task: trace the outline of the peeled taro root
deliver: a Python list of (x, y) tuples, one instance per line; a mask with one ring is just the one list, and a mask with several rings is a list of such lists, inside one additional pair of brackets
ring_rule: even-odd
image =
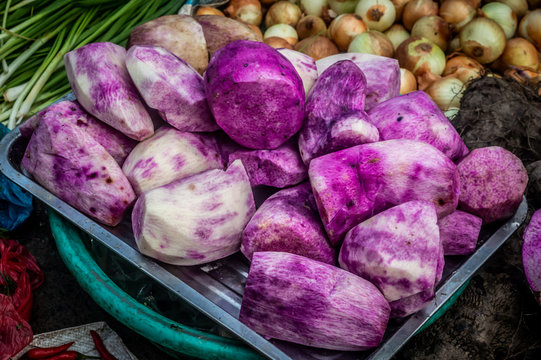
[(435, 284), (440, 280), (443, 267), (440, 263), (442, 255), (442, 248), (437, 223), (437, 215), (433, 203), (424, 201), (410, 201), (384, 211), (352, 228), (345, 237), (339, 256), (340, 267), (372, 282), (382, 293), (391, 306), (391, 317), (398, 317), (406, 316), (421, 309), (429, 301), (433, 298)]
[(105, 42), (103, 43), (93, 43), (86, 45), (67, 53), (64, 58), (66, 72), (72, 89), (78, 101), (84, 109), (97, 118), (131, 138), (140, 141), (152, 135), (154, 131), (153, 122), (142, 101), (127, 71), (125, 62), (126, 50), (122, 47), (112, 43)]
[(389, 99), (400, 95), (400, 68), (397, 60), (390, 58), (370, 54), (352, 53), (343, 53), (323, 58), (316, 62), (319, 76), (329, 67), (338, 61), (347, 60), (351, 60), (361, 69), (365, 76), (367, 81), (367, 86), (365, 106), (364, 110), (367, 111), (379, 103)]
[(432, 146), (415, 140), (398, 139), (360, 145), (322, 156), (311, 161), (309, 169), (309, 177), (322, 221), (332, 244), (337, 245), (347, 231), (357, 224), (386, 209), (405, 202), (415, 200), (425, 200), (433, 203), (440, 218), (452, 213), (456, 208), (458, 202), (459, 188), (458, 170), (455, 164), (441, 152)]
[(136, 243), (141, 253), (166, 263), (177, 265), (195, 265), (205, 263), (226, 257), (238, 251), (241, 243), (241, 233), (255, 211), (254, 199), (247, 175), (241, 162), (237, 160), (225, 170), (214, 169), (182, 179), (144, 193), (138, 198), (132, 213), (132, 225)]
[(134, 28), (130, 34), (127, 46), (128, 49), (135, 45), (146, 45), (163, 47), (192, 66), (198, 73), (203, 74), (208, 65), (208, 59), (207, 44), (202, 27), (193, 17), (185, 15), (166, 15), (144, 23)]
[(528, 182), (527, 172), (521, 160), (506, 149), (496, 146), (475, 149), (457, 164), (460, 181), (460, 188), (459, 209), (483, 218), (483, 223), (488, 223), (509, 218), (515, 213), (522, 200), (522, 197)]
[(163, 126), (150, 138), (138, 144), (127, 158), (122, 168), (137, 194), (168, 184), (174, 181), (212, 169), (222, 169), (223, 165), (215, 140), (209, 136), (186, 132), (182, 132), (168, 126)]
[(320, 348), (347, 351), (356, 351), (369, 349), (380, 345), (389, 317), (389, 305), (377, 288), (369, 282), (342, 269), (294, 254), (268, 251), (254, 253), (241, 304), (239, 320), (263, 336)]
[(306, 97), (318, 78), (318, 74), (316, 64), (312, 57), (297, 51), (285, 48), (277, 49), (281, 54), (289, 60), (294, 67), (301, 78), (303, 83)]
[(416, 91), (384, 101), (371, 109), (368, 114), (371, 123), (375, 125), (379, 131), (381, 140), (400, 139), (407, 139), (423, 141), (437, 148), (454, 161), (459, 160), (468, 153), (468, 149), (451, 123), (430, 97), (424, 91)]
[(302, 161), (296, 146), (296, 142), (289, 141), (277, 148), (272, 150), (238, 150), (231, 153), (228, 157), (229, 164), (238, 159), (241, 160), (248, 174), (250, 181), (252, 187), (263, 185), (280, 188), (294, 185), (299, 183), (307, 178), (307, 168)]
[[(116, 226), (121, 220), (124, 213), (136, 198), (131, 186), (116, 161), (97, 140), (92, 133), (86, 132), (86, 127), (79, 125), (65, 116), (62, 112), (49, 111), (42, 116), (33, 132), (22, 160), (22, 166), (33, 176), (36, 181), (52, 193), (75, 208), (100, 222), (110, 226)], [(60, 108), (67, 104), (54, 106)]]
[(458, 210), (446, 216), (438, 221), (440, 236), (444, 251), (444, 255), (465, 255), (472, 254), (475, 250), (482, 224), (482, 219), (474, 215)]
[(212, 59), (205, 74), (205, 83), (207, 99), (211, 110), (218, 124), (234, 141), (243, 146), (254, 149), (274, 149), (283, 144), (301, 128), (303, 122), (305, 96), (302, 81), (292, 64), (277, 51), (264, 43), (240, 40), (229, 44), (218, 51)]
[(525, 274), (529, 285), (534, 294), (537, 302), (541, 304), (541, 210), (537, 210), (533, 215), (529, 223), (524, 232), (523, 237), (522, 257)]
[(228, 44), (237, 40), (245, 40), (263, 42), (262, 36), (247, 25), (239, 21), (222, 16), (214, 15), (203, 15), (194, 17), (202, 27), (208, 50), (211, 59), (217, 51)]
[(89, 135), (105, 148), (105, 149), (114, 159), (121, 166), (128, 155), (137, 143), (136, 141), (125, 136), (125, 135), (93, 117), (84, 110), (77, 101), (62, 101), (51, 105), (27, 120), (19, 129), (22, 135), (27, 138), (31, 137), (34, 130), (38, 127), (39, 123), (42, 119), (57, 118), (60, 123), (69, 123), (81, 128), (85, 133)]
[(241, 251), (250, 261), (254, 253), (260, 251), (276, 251), (292, 253), (333, 265), (336, 263), (335, 256), (335, 251), (328, 242), (324, 229), (321, 223), (314, 198), (309, 183), (307, 182), (300, 185), (279, 191), (267, 199), (258, 209), (244, 230), (242, 237)]

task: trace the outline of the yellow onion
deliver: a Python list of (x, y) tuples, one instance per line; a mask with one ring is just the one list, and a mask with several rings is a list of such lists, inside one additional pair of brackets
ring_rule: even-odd
[(339, 15), (342, 14), (349, 13), (353, 13), (355, 8), (355, 7), (359, 1), (360, 0), (328, 0), (328, 4), (331, 9), (336, 13)]
[(320, 17), (312, 15), (308, 15), (300, 19), (297, 24), (296, 29), (299, 39), (304, 39), (312, 36), (319, 35), (325, 35), (327, 30), (327, 26), (324, 21)]
[(411, 30), (415, 22), (419, 19), (425, 16), (438, 15), (438, 3), (431, 0), (410, 0), (404, 8), (402, 16), (403, 23), (406, 29)]
[(460, 40), (459, 36), (456, 36), (449, 42), (448, 47), (446, 52), (449, 54), (451, 54), (460, 50)]
[(382, 33), (374, 30), (369, 31), (358, 35), (353, 39), (348, 48), (348, 52), (353, 53), (363, 53), (376, 55), (388, 57), (392, 57), (394, 52), (393, 46), (389, 39)]
[(334, 43), (331, 40), (324, 36), (314, 36), (301, 41), (295, 45), (294, 49), (310, 56), (316, 61), (322, 58), (337, 54), (339, 53), (338, 49)]
[(396, 14), (394, 6), (390, 0), (360, 0), (355, 9), (355, 13), (363, 19), (369, 29), (379, 31), (381, 32), (387, 30), (392, 25), (395, 20), (395, 16)]
[(518, 67), (536, 71), (539, 65), (539, 57), (536, 48), (528, 40), (521, 38), (513, 38), (508, 41), (505, 47), (505, 49), (501, 57), (502, 64), (506, 67)]
[(295, 27), (301, 17), (301, 9), (296, 5), (288, 1), (279, 1), (271, 6), (268, 11), (265, 17), (265, 26), (269, 27), (273, 25), (283, 23)]
[(493, 2), (485, 5), (481, 8), (481, 12), (484, 16), (493, 20), (501, 26), (505, 34), (507, 39), (509, 39), (513, 37), (516, 31), (517, 25), (517, 18), (510, 7), (505, 4), (497, 2)]
[(333, 20), (329, 26), (328, 33), (330, 37), (341, 51), (346, 51), (348, 48), (352, 40), (358, 35), (368, 30), (367, 26), (360, 17), (355, 14), (342, 14)]
[(483, 0), (466, 0), (468, 3), (469, 4), (475, 9), (479, 8), (482, 1)]
[(522, 18), (526, 13), (528, 10), (528, 4), (527, 0), (496, 0), (496, 2), (502, 3), (508, 5), (512, 10), (518, 18)]
[(475, 8), (470, 5), (466, 0), (445, 0), (441, 5), (439, 15), (453, 27), (456, 31), (460, 31), (463, 27), (475, 17), (476, 13)]
[(277, 49), (282, 48), (293, 49), (293, 47), (289, 42), (282, 38), (278, 37), (268, 37), (264, 39), (264, 43), (265, 43), (270, 46)]
[(400, 68), (401, 75), (400, 82), (400, 95), (403, 95), (417, 90), (417, 81), (415, 77), (412, 72), (406, 69), (402, 68)]
[(231, 0), (230, 4), (224, 11), (228, 16), (234, 19), (239, 20), (246, 23), (251, 24), (258, 26), (261, 24), (262, 18), (262, 12), (261, 3), (257, 0)]
[(245, 24), (248, 26), (252, 29), (255, 34), (259, 37), (260, 41), (263, 39), (263, 34), (260, 28), (257, 26), (253, 24)]
[(297, 44), (298, 40), (298, 36), (295, 29), (291, 26), (286, 24), (277, 24), (268, 28), (265, 32), (263, 38), (265, 39), (271, 37), (279, 37), (285, 39), (289, 44), (293, 45)]
[(443, 72), (442, 76), (453, 76), (460, 80), (461, 82), (466, 83), (472, 80), (480, 77), (484, 72), (484, 67), (480, 63), (473, 59), (469, 57), (462, 55), (458, 55), (448, 59)]
[(279, 0), (260, 0), (261, 3), (266, 6), (271, 5)]
[(300, 0), (300, 6), (302, 11), (307, 15), (312, 15), (320, 17), (323, 17), (328, 10), (328, 4), (327, 0)]
[(527, 14), (521, 21), (519, 27), (519, 31), (520, 35), (531, 42), (536, 46), (538, 50), (541, 50), (541, 9), (537, 9)]
[(402, 18), (403, 10), (406, 5), (410, 0), (391, 0), (395, 8), (395, 13), (396, 13), (395, 17), (395, 21), (400, 21)]
[(194, 16), (206, 15), (210, 15), (225, 16), (223, 12), (216, 8), (207, 6), (203, 6), (198, 8)]
[(418, 76), (427, 73), (438, 75), (442, 75), (446, 62), (444, 52), (436, 45), (424, 38), (415, 37), (411, 37), (398, 46), (396, 57), (397, 57), (400, 67), (410, 70), (414, 75)]
[(463, 52), (467, 55), (473, 58), (482, 64), (487, 64), (497, 59), (503, 52), (506, 42), (505, 34), (500, 26), (494, 21), (490, 19), (481, 17), (472, 20), (460, 31), (460, 42)]
[(451, 108), (459, 108), (461, 99), (464, 91), (464, 84), (457, 78), (451, 76), (447, 76), (433, 82), (425, 91), (443, 112)]
[(449, 28), (449, 24), (445, 20), (438, 16), (431, 15), (420, 18), (414, 25), (411, 31), (411, 36), (423, 37), (431, 41), (443, 50), (445, 51), (451, 38), (451, 33)]
[(391, 42), (395, 51), (402, 42), (406, 40), (410, 37), (410, 33), (405, 29), (403, 25), (399, 24), (394, 24), (384, 33)]
[(444, 111), (444, 115), (451, 121), (457, 116), (459, 111), (460, 111), (460, 108), (456, 107), (451, 107)]

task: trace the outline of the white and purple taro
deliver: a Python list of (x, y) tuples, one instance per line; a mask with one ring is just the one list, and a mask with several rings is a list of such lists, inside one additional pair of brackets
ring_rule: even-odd
[(144, 193), (138, 198), (132, 213), (132, 226), (137, 245), (141, 253), (166, 263), (177, 265), (195, 265), (209, 262), (226, 257), (238, 251), (240, 247), (242, 231), (255, 212), (254, 200), (247, 174), (241, 162), (237, 160), (225, 170), (214, 169), (170, 183)]
[(272, 149), (277, 148), (298, 132), (303, 124), (305, 96), (302, 81), (292, 64), (277, 51), (264, 43), (241, 40), (237, 40), (218, 50), (212, 59), (205, 74), (206, 95), (211, 110), (218, 124), (234, 141), (243, 146), (254, 149)]
[(305, 109), (306, 119), (299, 137), (299, 148), (302, 159), (307, 164), (314, 158), (328, 153), (364, 143), (379, 141), (379, 134), (375, 126), (370, 123), (368, 117), (364, 111), (366, 90), (366, 79), (364, 74), (352, 61), (344, 60), (336, 63), (331, 66), (318, 78), (307, 99)]
[(369, 121), (378, 128), (381, 140), (400, 139), (407, 139), (423, 141), (437, 148), (455, 162), (468, 154), (468, 149), (451, 123), (430, 97), (424, 91), (416, 91), (387, 100), (370, 109), (368, 113)]
[(340, 267), (368, 280), (378, 287), (390, 304), (392, 317), (403, 317), (419, 310), (427, 304), (434, 296), (434, 288), (441, 278), (444, 264), (442, 247), (437, 224), (437, 215), (433, 204), (425, 201), (410, 201), (394, 207), (374, 216), (351, 229), (345, 237), (339, 256)]
[(458, 210), (446, 216), (438, 221), (440, 236), (444, 251), (444, 255), (465, 255), (472, 254), (475, 250), (482, 225), (482, 219), (474, 215)]
[(523, 237), (522, 257), (525, 274), (529, 285), (535, 296), (536, 301), (541, 304), (541, 210), (537, 210), (533, 215), (529, 223), (524, 232)]
[(397, 60), (391, 58), (369, 54), (355, 53), (344, 53), (326, 57), (316, 61), (319, 77), (328, 68), (338, 61), (347, 60), (353, 61), (362, 71), (366, 75), (367, 85), (365, 111), (369, 110), (377, 104), (400, 95), (400, 68)]
[(209, 135), (183, 132), (168, 126), (163, 126), (150, 138), (139, 143), (128, 156), (122, 168), (137, 194), (165, 185), (173, 181), (197, 174), (207, 170), (223, 168), (222, 160), (218, 151), (216, 140)]
[(241, 304), (239, 320), (263, 336), (320, 348), (347, 351), (357, 351), (369, 349), (380, 345), (389, 317), (389, 305), (378, 289), (368, 281), (337, 267), (294, 254), (268, 251), (254, 253)]
[(311, 191), (310, 184), (306, 182), (297, 186), (279, 191), (267, 199), (258, 209), (244, 230), (242, 237), (241, 251), (250, 261), (254, 253), (260, 251), (276, 251), (292, 253), (333, 265), (336, 264), (335, 251), (328, 241), (318, 213), (314, 197)]
[[(56, 105), (52, 108), (63, 111), (47, 111), (38, 116), (39, 120), (32, 134), (22, 161), (22, 165), (33, 177), (40, 184), (52, 193), (75, 208), (100, 222), (110, 226), (115, 226), (120, 222), (126, 210), (132, 205), (136, 197), (129, 182), (115, 159), (106, 150), (95, 137), (98, 132), (87, 132), (87, 126), (82, 124), (87, 120), (92, 122), (91, 118), (86, 119), (82, 116), (80, 124), (74, 118), (69, 103), (65, 102)], [(111, 134), (105, 131), (106, 137)], [(68, 109), (63, 108), (68, 105)]]
[(125, 62), (126, 50), (122, 47), (112, 43), (104, 42), (102, 43), (92, 43), (81, 47), (66, 54), (64, 58), (66, 72), (72, 89), (78, 101), (84, 109), (97, 118), (131, 138), (139, 141), (149, 137), (153, 134), (154, 130), (153, 122), (128, 73)]
[(320, 215), (332, 245), (338, 245), (345, 233), (357, 224), (386, 209), (408, 201), (417, 200), (425, 200), (433, 203), (440, 218), (452, 213), (457, 207), (459, 192), (459, 183), (457, 166), (440, 151), (428, 144), (416, 140), (397, 139), (361, 145), (328, 154), (312, 160), (309, 169), (309, 176)]
[(317, 66), (313, 58), (303, 53), (294, 50), (283, 48), (279, 48), (281, 49), (277, 49), (282, 55), (288, 59), (295, 68), (302, 80), (305, 91), (305, 95), (307, 96), (318, 78)]
[(509, 218), (515, 213), (522, 200), (528, 181), (528, 174), (521, 160), (512, 153), (501, 147), (495, 146), (475, 149), (457, 164), (460, 181), (460, 188), (459, 209), (483, 218), (484, 224)]
[(63, 123), (70, 123), (84, 129), (84, 132), (92, 137), (105, 148), (105, 149), (114, 159), (121, 166), (128, 155), (136, 145), (136, 141), (127, 137), (117, 130), (98, 120), (86, 112), (77, 101), (62, 101), (51, 105), (29, 119), (19, 127), (20, 133), (25, 137), (30, 138), (34, 130), (39, 124), (42, 118), (47, 118), (52, 117), (57, 118)]
[(160, 115), (167, 123), (181, 131), (202, 132), (214, 131), (219, 129), (211, 113), (207, 103), (202, 76), (186, 62), (165, 49), (160, 47), (135, 45), (131, 47), (126, 54), (126, 65), (131, 78), (148, 106), (158, 111)]

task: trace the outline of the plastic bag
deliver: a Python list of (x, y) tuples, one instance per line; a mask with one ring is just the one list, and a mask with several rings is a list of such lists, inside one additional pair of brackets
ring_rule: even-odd
[(33, 333), (31, 328), (27, 321), (24, 320), (14, 308), (11, 298), (4, 295), (0, 295), (0, 360), (7, 360), (29, 344), (33, 338)]

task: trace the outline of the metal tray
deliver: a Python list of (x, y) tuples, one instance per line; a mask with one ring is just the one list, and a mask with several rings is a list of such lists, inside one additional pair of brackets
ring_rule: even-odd
[[(328, 359), (339, 360), (362, 359), (390, 359), (412, 337), (439, 312), (450, 299), (519, 227), (527, 216), (527, 205), (525, 197), (514, 216), (506, 222), (483, 227), (477, 251), (469, 256), (447, 256), (443, 277), (436, 290), (435, 299), (424, 309), (404, 319), (391, 319), (382, 343), (377, 349), (364, 352), (340, 352), (313, 348), (275, 340), (267, 340), (240, 322), (238, 318), (244, 285), (249, 269), (249, 262), (239, 253), (224, 259), (200, 266), (185, 267), (168, 265), (142, 255), (138, 252), (134, 239), (129, 216), (120, 224), (114, 228), (99, 224), (55, 196), (25, 175), (20, 165), (28, 140), (21, 136), (17, 127), (0, 141), (0, 172), (42, 201), (92, 237), (102, 243), (114, 253), (125, 259), (151, 278), (155, 280), (177, 296), (244, 341), (261, 354), (272, 359)], [(254, 189), (256, 204), (260, 204), (273, 191), (268, 189)]]

